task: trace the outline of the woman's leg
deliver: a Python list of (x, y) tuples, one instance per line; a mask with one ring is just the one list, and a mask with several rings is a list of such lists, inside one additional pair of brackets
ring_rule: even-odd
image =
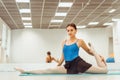
[(93, 66), (92, 66), (85, 72), (88, 73), (97, 73), (95, 74), (99, 73), (102, 74), (106, 74), (108, 72), (107, 67), (101, 67), (97, 66), (99, 67)]
[(85, 72), (88, 73), (107, 73), (108, 72), (106, 63), (105, 62), (104, 60), (103, 62), (103, 58), (102, 58), (97, 54), (95, 54), (95, 58), (98, 66), (92, 66)]
[(96, 60), (98, 66), (97, 67), (93, 66), (92, 66), (85, 72), (94, 73), (107, 73), (108, 72), (106, 63), (104, 59), (101, 55), (97, 54), (92, 45), (91, 44), (89, 45), (91, 49), (93, 52), (93, 54)]
[(106, 67), (107, 66), (105, 61), (103, 57), (100, 55), (96, 53), (95, 52), (94, 56), (96, 60), (98, 66), (101, 67)]
[(66, 68), (65, 70), (64, 66), (58, 66), (58, 67), (46, 69), (40, 70), (36, 70), (26, 71), (20, 68), (15, 68), (15, 70), (20, 72), (23, 73), (29, 73), (36, 74), (40, 74), (44, 73), (42, 74), (51, 73), (66, 73)]

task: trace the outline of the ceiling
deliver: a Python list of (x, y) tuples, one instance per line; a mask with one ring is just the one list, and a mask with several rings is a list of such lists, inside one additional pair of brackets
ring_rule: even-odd
[[(104, 28), (107, 26), (103, 25), (103, 24), (107, 22), (112, 22), (112, 18), (120, 18), (120, 0), (30, 0), (30, 2), (28, 3), (19, 3), (15, 1), (17, 0), (0, 0), (0, 16), (7, 24), (11, 29), (24, 29), (24, 23), (30, 23), (32, 24), (32, 28), (39, 29), (64, 29), (68, 23), (74, 23), (78, 26), (82, 25), (86, 25), (87, 27), (85, 28)], [(61, 2), (73, 2), (73, 5), (70, 7), (58, 7), (58, 4)], [(67, 12), (67, 15), (65, 16), (55, 16), (56, 11), (57, 12)], [(30, 13), (20, 13), (19, 9), (24, 9), (22, 8), (29, 9), (30, 9)], [(60, 22), (54, 23), (50, 21), (55, 19), (62, 20), (64, 21), (62, 22)], [(99, 22), (99, 24), (95, 25), (88, 25), (89, 22)], [(29, 17), (32, 19), (30, 20), (22, 20), (22, 17)], [(107, 13), (112, 9), (116, 9), (116, 11), (112, 13)]]

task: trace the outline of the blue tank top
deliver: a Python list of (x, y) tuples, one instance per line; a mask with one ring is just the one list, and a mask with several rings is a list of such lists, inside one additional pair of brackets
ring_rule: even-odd
[(63, 52), (65, 61), (71, 61), (75, 59), (75, 58), (79, 56), (79, 47), (78, 47), (76, 42), (70, 45), (68, 45), (64, 44), (63, 48)]

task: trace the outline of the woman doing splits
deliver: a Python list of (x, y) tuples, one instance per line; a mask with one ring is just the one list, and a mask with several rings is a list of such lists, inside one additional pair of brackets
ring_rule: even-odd
[[(22, 73), (31, 73), (35, 74), (50, 73), (64, 73), (71, 74), (86, 73), (106, 73), (108, 72), (107, 67), (107, 66), (104, 59), (101, 55), (97, 54), (93, 47), (90, 43), (88, 45), (90, 46), (87, 46), (83, 39), (80, 39), (76, 37), (77, 29), (75, 24), (73, 23), (69, 24), (66, 27), (67, 34), (69, 35), (69, 39), (63, 41), (62, 45), (63, 49), (63, 52), (57, 66), (55, 68), (51, 68), (44, 70), (36, 70), (26, 71), (20, 68), (14, 68), (18, 71)], [(92, 64), (88, 63), (82, 59), (79, 55), (79, 52), (80, 48), (84, 49), (86, 52), (92, 56), (94, 56), (96, 60), (97, 64), (97, 66), (93, 66)], [(62, 64), (64, 62), (65, 59), (65, 64), (63, 67)]]

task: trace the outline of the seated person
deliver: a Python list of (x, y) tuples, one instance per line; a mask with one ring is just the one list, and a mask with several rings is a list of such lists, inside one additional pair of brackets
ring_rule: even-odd
[(106, 60), (107, 63), (111, 63), (115, 62), (114, 57), (114, 53), (110, 53), (108, 58)]
[(53, 57), (51, 56), (51, 52), (49, 51), (47, 52), (46, 63), (50, 63), (54, 60), (56, 62), (58, 62), (58, 60), (57, 60)]

